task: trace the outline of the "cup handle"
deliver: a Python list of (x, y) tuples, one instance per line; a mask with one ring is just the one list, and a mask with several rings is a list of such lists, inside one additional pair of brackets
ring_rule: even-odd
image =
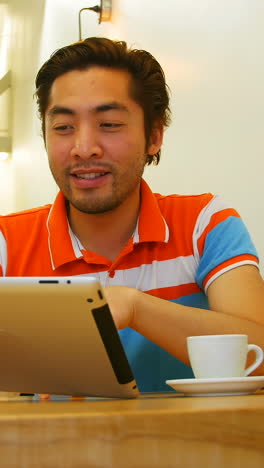
[(248, 352), (252, 350), (255, 352), (256, 358), (255, 356), (255, 361), (247, 368), (245, 370), (245, 376), (249, 375), (252, 371), (256, 369), (263, 361), (264, 357), (264, 354), (262, 348), (258, 346), (253, 344), (249, 344), (248, 347)]

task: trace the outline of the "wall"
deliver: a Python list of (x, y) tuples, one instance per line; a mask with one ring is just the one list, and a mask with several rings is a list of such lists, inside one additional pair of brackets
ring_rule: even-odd
[[(8, 5), (6, 3), (0, 2), (0, 79), (7, 73), (10, 68), (10, 47), (11, 25)], [(1, 193), (5, 196), (0, 198), (0, 212), (3, 213), (10, 212), (14, 207), (13, 172), (13, 162), (11, 158), (5, 161), (0, 161), (0, 187)], [(10, 119), (8, 117), (11, 113), (11, 101), (10, 90), (8, 89), (2, 94), (0, 94), (0, 136), (7, 136), (9, 128)]]
[[(173, 123), (167, 131), (160, 166), (146, 169), (146, 178), (154, 190), (163, 192), (194, 193), (210, 191), (220, 194), (238, 209), (247, 223), (262, 258), (264, 258), (264, 225), (262, 221), (263, 185), (263, 140), (262, 135), (264, 99), (263, 87), (264, 77), (264, 56), (262, 49), (264, 38), (264, 4), (262, 0), (169, 0), (161, 2), (150, 0), (113, 0), (113, 14), (111, 23), (97, 24), (97, 14), (88, 11), (83, 14), (83, 36), (104, 35), (116, 39), (125, 39), (129, 44), (152, 51), (164, 68), (171, 91), (171, 105), (173, 113)], [(14, 208), (20, 209), (51, 201), (56, 193), (56, 188), (50, 176), (32, 98), (34, 76), (38, 67), (55, 49), (78, 39), (78, 10), (97, 3), (80, 0), (37, 0), (12, 0), (15, 44), (13, 48), (13, 65), (15, 73), (15, 91), (14, 148), (16, 199)]]
[(47, 188), (49, 193), (54, 184), (49, 172), (42, 139), (40, 135), (38, 123), (36, 117), (36, 109), (33, 97), (34, 91), (34, 80), (38, 68), (40, 45), (45, 7), (45, 0), (10, 0), (10, 14), (12, 21), (11, 56), (13, 102), (13, 137), (14, 187), (15, 210), (19, 210), (44, 203)]

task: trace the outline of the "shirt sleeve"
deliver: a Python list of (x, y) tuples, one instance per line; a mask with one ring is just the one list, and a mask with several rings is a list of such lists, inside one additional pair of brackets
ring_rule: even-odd
[(196, 225), (193, 238), (195, 257), (198, 265), (196, 273), (196, 280), (200, 288), (206, 292), (209, 286), (214, 280), (225, 272), (242, 265), (252, 264), (258, 267), (258, 255), (249, 233), (237, 211), (227, 205), (220, 197), (215, 196), (200, 213)]

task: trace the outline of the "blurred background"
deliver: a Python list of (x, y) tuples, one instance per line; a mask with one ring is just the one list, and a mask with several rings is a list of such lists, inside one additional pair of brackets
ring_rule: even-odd
[[(209, 191), (221, 195), (239, 211), (247, 225), (259, 252), (263, 274), (264, 270), (264, 223), (262, 219), (264, 195), (263, 131), (264, 117), (264, 4), (263, 0), (112, 0), (111, 21), (99, 24), (97, 12), (89, 11), (82, 12), (82, 37), (99, 36), (125, 40), (132, 46), (149, 50), (159, 61), (164, 69), (171, 92), (172, 125), (166, 130), (160, 166), (146, 168), (145, 177), (154, 191), (164, 193), (201, 193)], [(50, 175), (34, 98), (34, 80), (38, 69), (54, 50), (79, 39), (78, 17), (80, 9), (98, 4), (97, 0), (0, 0), (0, 158), (0, 215), (52, 202), (57, 192), (57, 188)], [(5, 159), (3, 153), (10, 151), (9, 156)]]

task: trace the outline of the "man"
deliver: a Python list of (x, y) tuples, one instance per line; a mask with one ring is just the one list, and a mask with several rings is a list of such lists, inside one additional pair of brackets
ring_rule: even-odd
[(211, 194), (188, 196), (171, 195), (167, 197), (153, 194), (142, 178), (145, 165), (159, 161), (164, 129), (169, 123), (169, 100), (163, 72), (157, 61), (145, 51), (127, 49), (126, 44), (102, 38), (90, 38), (56, 51), (40, 70), (36, 79), (36, 94), (51, 171), (60, 189), (54, 204), (0, 218), (0, 254), (1, 274), (8, 276), (39, 276), (88, 275), (97, 276), (103, 284), (116, 324), (141, 391), (166, 391), (165, 379), (192, 376), (188, 363), (186, 337), (190, 335), (236, 333), (249, 334), (249, 341), (264, 346), (264, 285), (258, 270), (257, 254), (245, 227), (236, 211)]

